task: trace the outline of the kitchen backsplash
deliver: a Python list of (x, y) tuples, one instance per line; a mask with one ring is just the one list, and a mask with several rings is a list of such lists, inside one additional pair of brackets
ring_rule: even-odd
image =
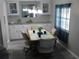
[(8, 23), (10, 24), (14, 24), (17, 23), (15, 24), (22, 23), (20, 24), (31, 23), (46, 23), (51, 22), (50, 17), (49, 15), (45, 15), (41, 16), (33, 18), (24, 18), (17, 16), (8, 16)]

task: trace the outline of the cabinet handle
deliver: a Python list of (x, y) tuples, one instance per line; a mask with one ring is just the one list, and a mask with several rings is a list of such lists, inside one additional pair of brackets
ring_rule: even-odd
[(4, 24), (6, 24), (5, 17), (4, 15)]

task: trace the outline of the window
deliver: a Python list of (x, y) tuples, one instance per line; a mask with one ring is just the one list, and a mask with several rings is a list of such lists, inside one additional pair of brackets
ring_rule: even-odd
[(33, 9), (35, 9), (35, 6), (32, 4), (28, 4), (30, 5), (22, 5), (22, 17), (35, 17), (35, 16), (32, 12)]
[(56, 27), (59, 28), (64, 29), (62, 30), (67, 30), (68, 32), (69, 28), (70, 18), (70, 11), (71, 9), (70, 4), (66, 4), (64, 5), (56, 5)]
[(39, 9), (37, 4), (35, 3), (29, 4), (31, 3), (21, 3), (21, 11), (22, 17), (37, 17), (38, 14), (42, 14), (42, 10)]
[[(70, 19), (70, 8), (65, 8), (65, 7), (61, 9), (61, 28), (67, 30), (69, 30), (69, 25), (70, 21), (69, 23)], [(63, 26), (62, 27), (62, 25), (63, 25)]]

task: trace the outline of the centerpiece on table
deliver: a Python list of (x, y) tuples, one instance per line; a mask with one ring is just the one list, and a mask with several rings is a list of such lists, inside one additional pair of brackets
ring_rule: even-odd
[(38, 28), (38, 33), (37, 33), (40, 38), (43, 33), (41, 30), (44, 28), (41, 27)]

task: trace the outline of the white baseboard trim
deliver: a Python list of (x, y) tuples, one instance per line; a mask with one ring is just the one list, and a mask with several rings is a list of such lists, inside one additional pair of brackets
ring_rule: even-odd
[(63, 45), (64, 44), (58, 43), (63, 47), (71, 54), (77, 59), (79, 59), (79, 56), (78, 56), (70, 50)]

